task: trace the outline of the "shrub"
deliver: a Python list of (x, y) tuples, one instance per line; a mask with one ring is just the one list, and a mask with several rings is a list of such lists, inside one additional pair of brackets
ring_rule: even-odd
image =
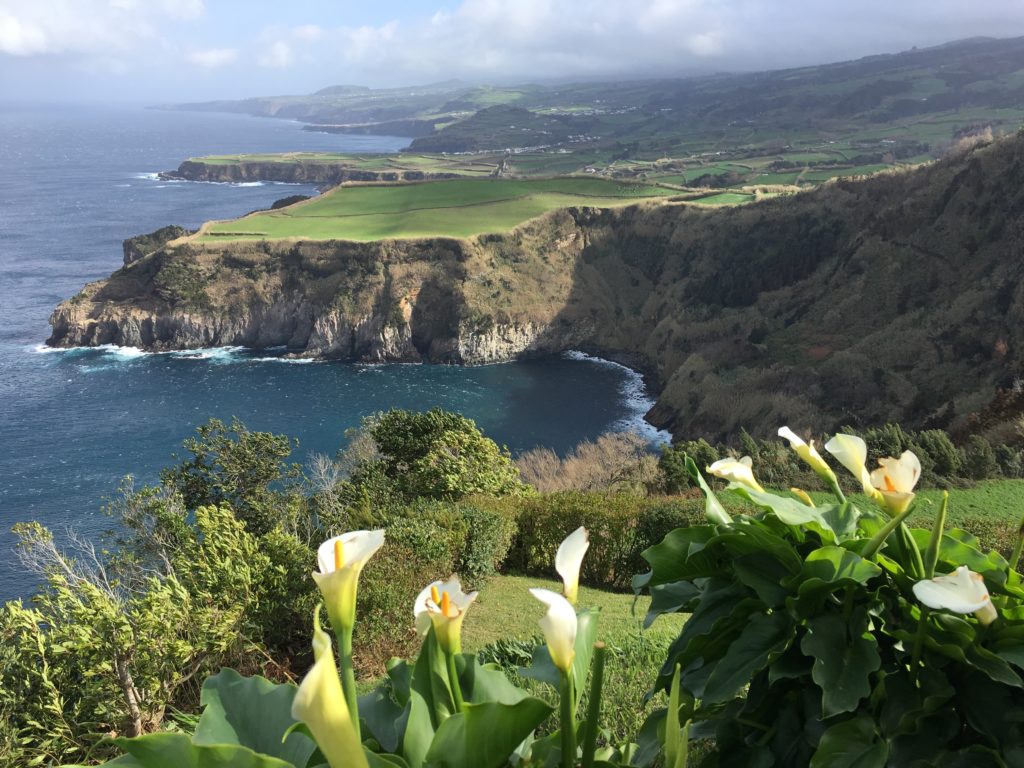
[(1022, 459), (1021, 452), (1010, 445), (1000, 444), (994, 448), (996, 461), (1001, 475), (1010, 478), (1020, 478), (1024, 473), (1024, 462)]
[(377, 489), (383, 479), (407, 499), (422, 497), (438, 499), (458, 499), (473, 492), (500, 495), (522, 493), (525, 489), (507, 450), (483, 435), (473, 421), (460, 415), (437, 409), (422, 413), (395, 409), (364, 421), (364, 429), (368, 431), (376, 446), (379, 458), (364, 460), (352, 475), (352, 483), (357, 487), (370, 484)]
[(517, 529), (516, 520), (507, 513), (471, 506), (461, 505), (460, 510), (467, 527), (465, 542), (456, 564), (456, 571), (471, 584), (476, 585), (496, 574), (506, 557)]
[(998, 467), (995, 454), (991, 445), (982, 435), (971, 435), (964, 450), (964, 471), (969, 478), (979, 480), (991, 477)]
[(572, 490), (586, 491), (611, 489), (643, 492), (648, 487), (659, 483), (656, 461), (646, 440), (634, 433), (608, 433), (600, 436), (595, 441), (583, 440), (562, 460), (549, 448), (538, 448), (521, 455), (516, 462), (523, 480), (541, 492)]
[(624, 494), (583, 493), (570, 491), (520, 499), (518, 532), (507, 562), (508, 566), (528, 574), (551, 576), (555, 554), (559, 545), (566, 535), (581, 525), (589, 529), (590, 547), (584, 560), (581, 581), (594, 586), (619, 589), (628, 587), (641, 551), (655, 541), (656, 531), (674, 528), (689, 521), (694, 505), (693, 501), (650, 498)]
[(694, 486), (686, 470), (685, 463), (685, 456), (690, 456), (700, 468), (707, 467), (719, 459), (719, 452), (704, 439), (684, 441), (671, 446), (663, 446), (659, 464), (665, 491), (669, 493), (678, 493), (687, 488)]
[(376, 522), (387, 530), (385, 543), (381, 550), (370, 562), (362, 575), (358, 604), (359, 632), (355, 635), (356, 650), (365, 668), (380, 674), (387, 659), (407, 651), (414, 641), (412, 606), (417, 595), (428, 583), (452, 574), (466, 539), (467, 525), (454, 505), (424, 500), (415, 504), (383, 511)]
[(941, 478), (949, 479), (960, 475), (962, 468), (962, 459), (959, 452), (945, 431), (936, 429), (922, 431), (916, 435), (910, 448), (921, 458), (926, 455), (931, 465), (932, 476), (930, 480)]

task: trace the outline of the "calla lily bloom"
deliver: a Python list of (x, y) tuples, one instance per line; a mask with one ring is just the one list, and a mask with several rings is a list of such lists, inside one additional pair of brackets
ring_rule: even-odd
[(869, 472), (866, 465), (867, 457), (867, 447), (863, 439), (855, 435), (841, 434), (836, 434), (824, 446), (838, 461), (860, 481), (864, 493), (878, 502), (882, 502), (882, 496), (874, 486)]
[(879, 459), (879, 468), (870, 473), (871, 483), (879, 492), (887, 509), (894, 515), (900, 514), (907, 509), (915, 496), (913, 489), (921, 476), (921, 466), (918, 457), (910, 451), (904, 451), (899, 459), (889, 458)]
[(805, 504), (811, 507), (815, 507), (814, 501), (806, 491), (797, 487), (790, 487), (790, 492), (796, 496)]
[(819, 475), (831, 483), (835, 482), (835, 474), (816, 449), (813, 440), (808, 443), (793, 432), (787, 425), (778, 430), (778, 435), (789, 441), (794, 452)]
[(933, 609), (942, 609), (963, 614), (974, 613), (981, 623), (985, 625), (991, 624), (998, 616), (981, 575), (970, 570), (965, 566), (960, 566), (954, 573), (915, 583), (913, 589), (915, 596), (925, 605)]
[(385, 530), (349, 532), (324, 541), (318, 548), (318, 558), (319, 572), (312, 575), (322, 593), (329, 617), (336, 630), (344, 629), (351, 631), (355, 623), (357, 585), (360, 573), (368, 561), (384, 543)]
[(293, 718), (306, 724), (331, 768), (369, 768), (340, 683), (330, 638), (320, 627), (318, 606), (314, 619), (313, 648), (315, 663), (302, 681), (293, 700), (291, 712)]
[(555, 561), (556, 570), (563, 580), (563, 593), (570, 603), (575, 604), (578, 596), (579, 574), (583, 558), (589, 546), (588, 531), (583, 527), (579, 527), (565, 538), (557, 550)]
[(555, 666), (564, 673), (568, 674), (575, 658), (575, 645), (578, 621), (574, 607), (566, 598), (550, 590), (532, 587), (530, 591), (533, 596), (548, 607), (547, 613), (538, 622), (544, 634), (548, 649)]
[(426, 634), (432, 623), (441, 648), (448, 653), (461, 653), (461, 627), (466, 612), (478, 595), (476, 591), (467, 594), (463, 592), (459, 578), (453, 575), (446, 581), (436, 580), (421, 591), (414, 604), (414, 612), (417, 632), (422, 635)]
[(708, 473), (737, 485), (743, 486), (751, 490), (760, 492), (764, 490), (754, 477), (752, 470), (752, 460), (749, 456), (745, 456), (740, 459), (728, 458), (718, 460), (705, 469)]

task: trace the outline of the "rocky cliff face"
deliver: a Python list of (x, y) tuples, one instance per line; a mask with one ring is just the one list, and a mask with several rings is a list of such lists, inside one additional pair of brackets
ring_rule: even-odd
[[(480, 364), (558, 352), (577, 344), (583, 335), (558, 317), (571, 285), (572, 264), (580, 253), (579, 225), (571, 213), (561, 213), (511, 236), (471, 240), (387, 241), (367, 244), (338, 242), (287, 244), (240, 243), (207, 245), (187, 243), (130, 262), (107, 280), (87, 285), (80, 294), (58, 306), (51, 318), (53, 346), (88, 346), (114, 344), (159, 350), (231, 345), (254, 347), (286, 346), (300, 355), (364, 362), (426, 362)], [(528, 257), (524, 245), (547, 240), (553, 231), (564, 233), (558, 244), (548, 247), (550, 266), (532, 275), (522, 274)], [(519, 293), (527, 284), (531, 301), (520, 301)]]
[(417, 181), (431, 179), (455, 178), (457, 174), (439, 173), (429, 173), (418, 171), (396, 171), (378, 172), (355, 169), (338, 164), (300, 161), (276, 162), (206, 163), (198, 161), (184, 161), (177, 170), (160, 173), (162, 179), (228, 183), (240, 183), (262, 181), (288, 183), (300, 183), (334, 185), (347, 181), (360, 182), (384, 182)]
[(711, 212), (694, 206), (649, 203), (615, 210), (569, 209), (534, 220), (513, 232), (464, 240), (202, 243), (191, 241), (165, 247), (125, 267), (56, 308), (50, 344), (60, 346), (114, 343), (161, 349), (216, 345), (289, 346), (298, 353), (348, 360), (484, 363), (579, 348), (640, 367), (660, 395), (649, 419), (681, 436), (727, 436), (745, 428), (767, 437), (781, 424), (820, 430), (897, 420), (913, 427), (957, 427), (990, 402), (997, 389), (1017, 387), (1024, 378), (1024, 142), (1023, 135), (911, 172), (829, 184), (814, 192)]

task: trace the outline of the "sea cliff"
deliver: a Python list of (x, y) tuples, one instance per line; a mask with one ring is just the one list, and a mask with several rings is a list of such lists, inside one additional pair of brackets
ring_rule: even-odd
[(352, 168), (339, 163), (293, 160), (285, 162), (261, 161), (244, 161), (228, 163), (211, 163), (194, 160), (188, 160), (181, 163), (176, 170), (160, 173), (161, 179), (227, 183), (248, 183), (260, 181), (267, 182), (316, 184), (331, 186), (346, 182), (393, 182), (456, 178), (458, 174), (444, 173), (433, 173), (411, 170), (371, 171)]
[(831, 183), (813, 192), (711, 211), (683, 204), (648, 203), (615, 209), (570, 208), (533, 219), (511, 232), (465, 239), (387, 240), (367, 243), (314, 241), (205, 242), (195, 237), (170, 242), (60, 305), (53, 314), (51, 346), (115, 343), (160, 350), (215, 345), (288, 346), (297, 354), (346, 360), (487, 363), (578, 348), (642, 369), (659, 398), (648, 418), (678, 435), (727, 436), (742, 427), (766, 433), (784, 423), (826, 431), (856, 422), (956, 428), (984, 409), (998, 389), (1018, 387), (1024, 378), (1024, 209), (1024, 137), (1012, 137), (914, 171)]

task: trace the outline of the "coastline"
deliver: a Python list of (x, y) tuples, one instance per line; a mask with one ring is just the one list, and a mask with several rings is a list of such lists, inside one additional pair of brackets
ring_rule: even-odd
[[(428, 366), (437, 363), (400, 361), (356, 362), (335, 360), (325, 357), (301, 357), (290, 355), (286, 347), (246, 347), (237, 345), (176, 350), (147, 350), (137, 347), (108, 344), (93, 346), (55, 347), (41, 343), (23, 348), (29, 353), (42, 355), (65, 354), (70, 356), (97, 353), (112, 363), (122, 363), (149, 357), (208, 362), (215, 365), (266, 363), (303, 364), (324, 363), (339, 363), (358, 368), (378, 369), (393, 366)], [(619, 388), (619, 402), (627, 413), (611, 424), (608, 431), (625, 431), (632, 432), (647, 440), (653, 447), (671, 443), (671, 433), (656, 426), (645, 418), (657, 401), (648, 382), (649, 377), (639, 369), (618, 361), (574, 349), (551, 355), (531, 356), (528, 360), (562, 359), (588, 363), (616, 369), (624, 374), (624, 379)], [(466, 365), (474, 368), (506, 365), (520, 361), (509, 359)], [(282, 354), (266, 354), (279, 350)]]

